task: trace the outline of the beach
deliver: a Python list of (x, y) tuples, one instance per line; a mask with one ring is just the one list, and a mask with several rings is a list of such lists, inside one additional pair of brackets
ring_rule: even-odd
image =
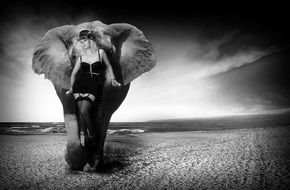
[(104, 171), (96, 173), (70, 171), (64, 159), (64, 155), (66, 144), (66, 134), (30, 135), (0, 135), (0, 183), (1, 189), (287, 189), (290, 185), (290, 129), (287, 127), (220, 130), (198, 131), (168, 132), (157, 132), (134, 134), (111, 134), (107, 136), (105, 147), (105, 166)]

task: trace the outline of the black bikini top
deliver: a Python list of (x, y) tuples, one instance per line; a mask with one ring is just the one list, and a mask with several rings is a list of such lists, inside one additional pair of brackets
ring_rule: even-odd
[(95, 63), (90, 64), (86, 62), (82, 62), (82, 60), (80, 56), (81, 62), (81, 71), (85, 73), (87, 73), (91, 75), (97, 74), (95, 75), (98, 75), (99, 74), (106, 69), (106, 68), (105, 64), (101, 61), (99, 50), (98, 52), (99, 56), (99, 61), (93, 62)]

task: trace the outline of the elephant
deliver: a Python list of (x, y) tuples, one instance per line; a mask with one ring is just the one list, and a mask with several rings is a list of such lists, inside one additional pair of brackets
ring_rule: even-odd
[[(105, 24), (98, 20), (96, 21), (82, 23), (78, 25), (66, 25), (53, 28), (46, 32), (44, 36), (39, 40), (35, 46), (32, 59), (32, 70), (37, 74), (44, 74), (44, 78), (50, 80), (53, 85), (57, 95), (61, 102), (63, 109), (65, 128), (67, 133), (65, 157), (66, 162), (72, 170), (82, 170), (85, 165), (90, 162), (91, 154), (98, 155), (102, 160), (104, 157), (104, 145), (107, 135), (107, 131), (112, 115), (119, 107), (127, 95), (131, 82), (142, 74), (151, 70), (156, 64), (156, 57), (152, 46), (141, 30), (134, 26), (126, 23), (121, 23)], [(74, 41), (81, 30), (89, 30), (93, 32), (101, 47), (107, 54), (117, 81), (121, 83), (121, 87), (116, 88), (104, 87), (101, 91), (94, 104), (90, 112), (95, 137), (94, 142), (95, 144), (93, 153), (88, 152), (85, 146), (81, 142), (81, 131), (82, 127), (78, 117), (78, 111), (73, 95), (65, 94), (70, 87), (70, 77), (76, 61), (76, 56), (70, 53)]]

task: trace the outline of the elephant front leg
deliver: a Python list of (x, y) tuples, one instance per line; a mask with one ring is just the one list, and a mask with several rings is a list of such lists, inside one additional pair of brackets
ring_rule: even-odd
[(65, 94), (66, 90), (67, 89), (62, 89), (55, 86), (55, 87), (57, 94), (61, 101), (63, 108), (64, 114), (65, 128), (67, 132), (67, 144), (65, 154), (65, 159), (70, 168), (74, 170), (82, 170), (84, 165), (87, 163), (87, 155), (85, 150), (81, 143), (80, 132), (80, 124), (78, 121), (77, 115), (77, 111), (73, 96), (72, 95), (68, 96)]
[(78, 123), (77, 118), (75, 114), (65, 114), (64, 116), (65, 126), (67, 134), (67, 144), (80, 144), (81, 142), (80, 136), (80, 132)]
[(67, 132), (67, 145), (65, 155), (65, 159), (71, 169), (76, 170), (82, 170), (85, 165), (87, 162), (87, 156), (85, 148), (82, 146), (80, 138), (80, 131), (76, 115), (74, 114), (65, 114), (64, 117), (66, 130)]

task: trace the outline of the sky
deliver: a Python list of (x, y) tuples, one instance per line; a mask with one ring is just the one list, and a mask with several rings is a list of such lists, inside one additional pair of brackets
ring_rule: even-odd
[(106, 24), (117, 23), (128, 23), (140, 28), (151, 43), (156, 55), (156, 66), (150, 71), (140, 76), (132, 82), (126, 98), (120, 107), (113, 115), (111, 121), (124, 122), (184, 118), (206, 117), (241, 114), (282, 113), (290, 110), (289, 61), (290, 50), (287, 23), (288, 12), (281, 6), (258, 4), (254, 6), (237, 6), (225, 7), (224, 4), (208, 6), (197, 4), (192, 8), (185, 5), (175, 6), (153, 6), (147, 2), (150, 6), (137, 5), (130, 7), (126, 3), (114, 5), (98, 4), (87, 1), (83, 4), (71, 1), (43, 2), (31, 2), (12, 2), (5, 7), (0, 23), (0, 122), (12, 121), (21, 122), (64, 122), (62, 107), (51, 82), (40, 75), (33, 73), (31, 66), (32, 55), (35, 45), (48, 30), (54, 27), (70, 24), (76, 25), (88, 21), (100, 20)]

